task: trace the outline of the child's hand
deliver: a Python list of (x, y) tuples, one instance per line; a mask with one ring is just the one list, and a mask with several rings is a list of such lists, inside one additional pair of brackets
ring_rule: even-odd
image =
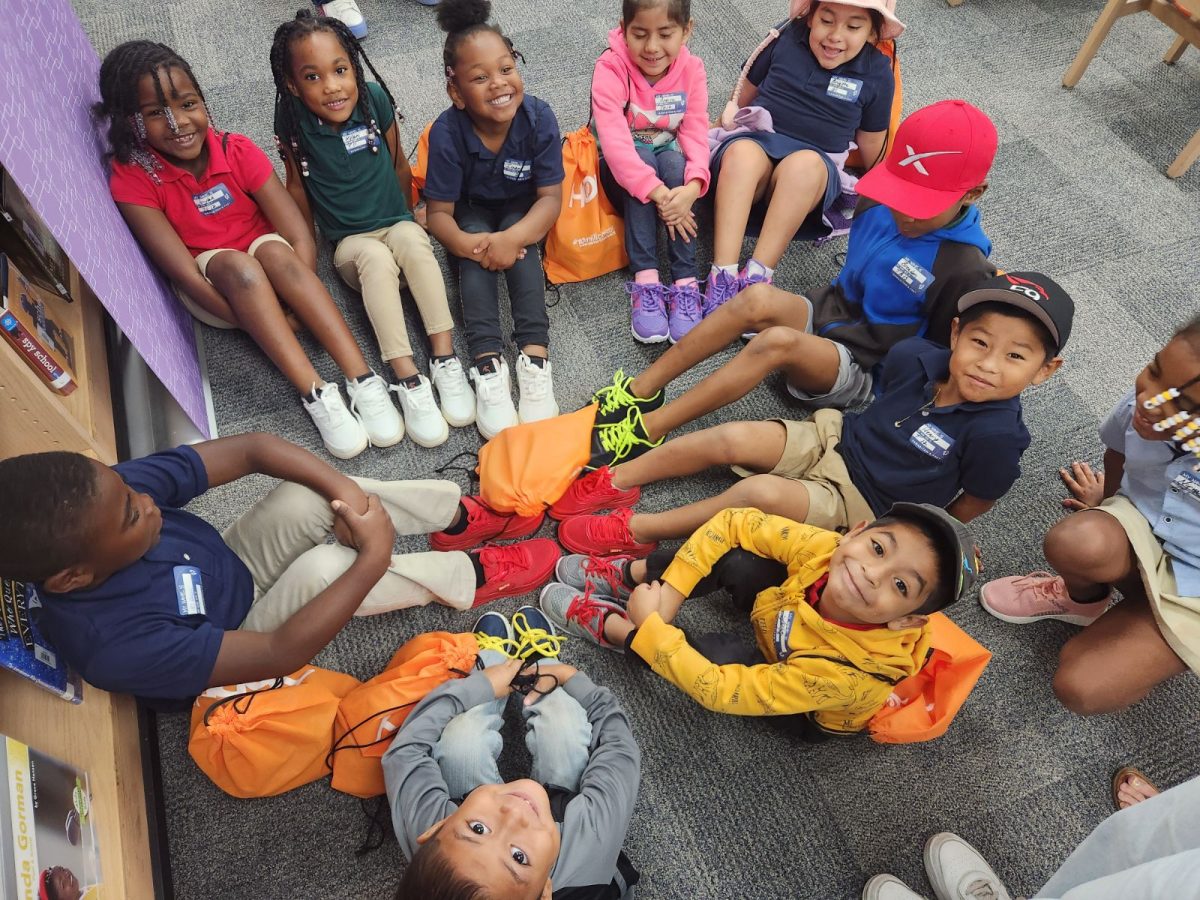
[(480, 264), (489, 271), (503, 271), (511, 268), (518, 259), (524, 257), (524, 248), (518, 241), (506, 232), (492, 233), (487, 247), (481, 255)]
[(493, 690), (494, 696), (499, 699), (508, 696), (512, 691), (511, 682), (519, 672), (523, 663), (518, 659), (509, 659), (501, 663), (486, 667), (483, 671)]
[(415, 222), (424, 229), (428, 230), (427, 219), (427, 207), (424, 200), (415, 206), (412, 211)]
[(627, 611), (631, 622), (636, 626), (642, 626), (652, 613), (661, 613), (662, 603), (662, 586), (658, 581), (639, 584), (631, 593), (627, 606)]
[(532, 665), (522, 670), (522, 674), (532, 674), (539, 671), (539, 677), (534, 687), (525, 697), (523, 703), (527, 706), (536, 702), (543, 696), (557, 687), (565, 685), (578, 671), (574, 667), (566, 664), (557, 663), (544, 666), (536, 671)]
[(1068, 468), (1060, 468), (1060, 477), (1072, 496), (1062, 500), (1062, 507), (1072, 511), (1076, 511), (1097, 507), (1104, 498), (1103, 494), (1104, 488), (1103, 470), (1093, 470), (1089, 463), (1076, 461)]
[[(341, 521), (349, 533), (347, 545), (355, 548), (363, 555), (377, 554), (390, 556), (395, 540), (395, 531), (393, 523), (383, 507), (378, 495), (372, 493), (367, 495), (367, 508), (363, 514), (357, 514), (346, 502), (339, 500), (333, 501), (332, 506), (337, 520)], [(339, 531), (335, 520), (335, 535)]]

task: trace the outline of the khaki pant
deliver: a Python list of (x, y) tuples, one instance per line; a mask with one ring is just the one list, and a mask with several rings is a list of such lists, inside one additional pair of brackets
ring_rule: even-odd
[(426, 232), (413, 221), (401, 221), (385, 228), (347, 237), (338, 242), (333, 260), (340, 277), (351, 287), (361, 293), (366, 310), (378, 340), (383, 361), (412, 355), (401, 303), (401, 276), (407, 284), (415, 300), (427, 334), (433, 335), (453, 328), (443, 275)]
[[(241, 628), (256, 631), (275, 630), (345, 572), (356, 559), (356, 551), (338, 544), (324, 543), (333, 528), (334, 516), (330, 503), (311, 489), (285, 481), (237, 520), (223, 535), (225, 542), (249, 568), (255, 585), (255, 600)], [(473, 603), (476, 585), (473, 565), (465, 552), (426, 552), (394, 555), (387, 572), (366, 597), (355, 615), (372, 615), (436, 601), (457, 609), (469, 609)], [(379, 495), (399, 534), (422, 534), (442, 529), (452, 521), (459, 504), (460, 488), (450, 481), (430, 480), (385, 482), (353, 478), (366, 491)]]
[[(227, 321), (209, 312), (185, 294), (176, 284), (175, 287), (176, 294), (190, 314), (199, 321), (214, 328), (226, 330), (238, 329), (238, 325)], [(256, 238), (247, 249), (246, 253), (254, 257), (260, 247), (271, 242), (279, 242), (291, 247), (290, 243), (277, 233), (269, 233)], [(213, 258), (220, 253), (227, 252), (230, 248), (218, 248), (200, 253), (195, 260), (201, 275), (211, 282), (207, 275), (207, 268)]]

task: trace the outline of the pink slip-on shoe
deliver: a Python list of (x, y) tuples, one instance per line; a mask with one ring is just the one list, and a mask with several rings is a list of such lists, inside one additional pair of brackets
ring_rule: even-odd
[(1087, 603), (1079, 603), (1071, 598), (1061, 577), (1048, 572), (1035, 572), (1025, 576), (1012, 576), (991, 581), (981, 587), (980, 604), (992, 615), (1004, 621), (1016, 624), (1025, 624), (1048, 619), (1054, 619), (1081, 626), (1089, 625), (1104, 613), (1112, 598), (1112, 591), (1103, 600)]

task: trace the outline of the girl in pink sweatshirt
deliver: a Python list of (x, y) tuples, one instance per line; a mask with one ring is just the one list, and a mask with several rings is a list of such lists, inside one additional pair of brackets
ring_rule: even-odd
[[(691, 207), (709, 188), (708, 101), (705, 65), (685, 47), (692, 33), (690, 0), (623, 0), (621, 23), (609, 33), (609, 47), (595, 64), (592, 85), (592, 109), (602, 157), (601, 174), (607, 194), (624, 217), (626, 247), (635, 279), (627, 285), (631, 296), (631, 331), (644, 344), (679, 340), (702, 316), (695, 258), (696, 219)], [(672, 283), (666, 287), (660, 282), (657, 260), (658, 221), (667, 228)]]

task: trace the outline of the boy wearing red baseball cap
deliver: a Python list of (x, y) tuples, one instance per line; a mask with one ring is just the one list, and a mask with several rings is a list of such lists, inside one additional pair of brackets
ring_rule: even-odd
[[(909, 336), (927, 336), (946, 344), (958, 299), (996, 273), (988, 258), (992, 245), (980, 226), (980, 215), (974, 204), (987, 189), (987, 176), (997, 148), (997, 129), (983, 112), (963, 100), (946, 100), (916, 111), (901, 124), (888, 157), (859, 180), (858, 191), (865, 199), (853, 219), (845, 265), (832, 283), (800, 296), (767, 284), (752, 285), (708, 317), (643, 372), (631, 379), (618, 370), (613, 383), (597, 391), (593, 399), (599, 403), (591, 468), (598, 469), (629, 459), (659, 444), (668, 432), (745, 395), (772, 371), (783, 371), (790, 394), (815, 407), (845, 407), (861, 403), (871, 396), (872, 370), (894, 344)], [(675, 400), (664, 405), (664, 386), (746, 332), (756, 335), (735, 358)], [(611, 491), (605, 471), (591, 475), (599, 491)]]

